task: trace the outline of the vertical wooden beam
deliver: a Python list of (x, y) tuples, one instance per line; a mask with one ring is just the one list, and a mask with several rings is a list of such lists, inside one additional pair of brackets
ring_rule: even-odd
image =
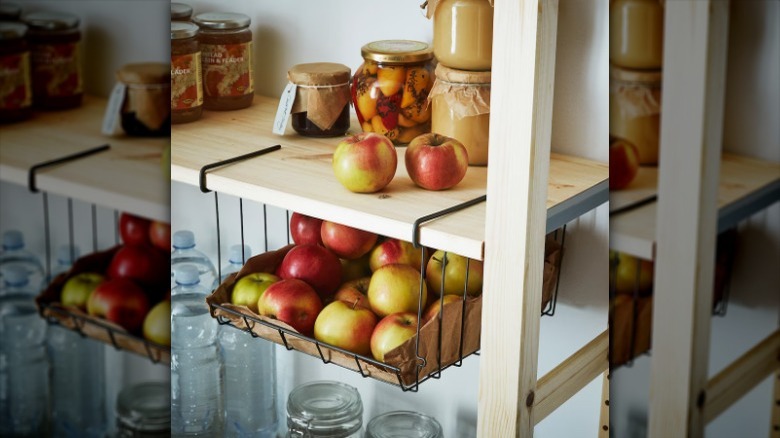
[(601, 405), (599, 428), (599, 438), (610, 438), (610, 409), (609, 405), (610, 401), (609, 387), (610, 371), (608, 370), (603, 373), (603, 381)]
[(665, 3), (665, 44), (657, 225), (657, 245), (654, 286), (653, 343), (649, 437), (699, 437), (703, 435), (703, 424), (700, 406), (706, 398), (704, 390), (707, 381), (717, 215), (716, 204), (722, 140), (728, 32), (729, 0), (686, 0)]
[(479, 400), (477, 430), (480, 437), (531, 437), (533, 432), (532, 408), (537, 375), (537, 361), (545, 231), (547, 183), (549, 167), (558, 0), (495, 0), (489, 163), (487, 188), (485, 261)]
[(772, 412), (769, 438), (780, 438), (780, 368), (774, 373), (774, 392), (772, 402)]

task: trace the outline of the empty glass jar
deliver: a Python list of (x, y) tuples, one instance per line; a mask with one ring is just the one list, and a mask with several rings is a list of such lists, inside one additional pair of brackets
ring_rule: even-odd
[(319, 381), (301, 385), (295, 388), (288, 397), (287, 410), (288, 438), (298, 437), (315, 438), (361, 438), (363, 407), (359, 392), (353, 387), (339, 382)]
[(374, 417), (368, 424), (366, 430), (366, 438), (395, 438), (399, 437), (410, 438), (443, 438), (443, 433), (441, 425), (433, 418), (419, 413), (408, 411), (394, 411)]
[(158, 383), (141, 383), (124, 388), (120, 393), (116, 404), (117, 438), (158, 438), (170, 436), (170, 390), (168, 384)]

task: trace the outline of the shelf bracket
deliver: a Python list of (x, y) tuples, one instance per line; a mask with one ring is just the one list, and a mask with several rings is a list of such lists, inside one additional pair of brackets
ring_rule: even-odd
[(270, 147), (266, 148), (242, 155), (231, 158), (213, 163), (208, 164), (202, 167), (199, 172), (199, 187), (202, 193), (207, 193), (212, 191), (206, 187), (206, 173), (210, 170), (242, 161), (260, 156), (281, 149), (281, 145), (275, 145)]
[(435, 212), (421, 217), (415, 220), (413, 224), (412, 238), (412, 242), (415, 248), (420, 248), (419, 233), (420, 226), (424, 223), (441, 217), (465, 209), (469, 207), (486, 201), (487, 195), (482, 195), (482, 196)]
[(55, 159), (39, 163), (32, 166), (28, 171), (28, 188), (30, 192), (37, 193), (39, 192), (36, 183), (36, 174), (38, 170), (45, 168), (77, 160), (97, 153), (111, 149), (109, 144), (105, 144), (100, 146), (89, 149)]

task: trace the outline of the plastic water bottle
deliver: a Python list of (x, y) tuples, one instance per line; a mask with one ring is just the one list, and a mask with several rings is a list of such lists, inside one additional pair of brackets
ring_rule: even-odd
[(49, 385), (49, 364), (45, 347), (46, 323), (38, 314), (34, 299), (37, 291), (30, 286), (28, 268), (20, 264), (12, 264), (1, 268), (5, 287), (0, 293), (0, 364), (0, 436), (15, 436), (28, 437), (46, 436), (48, 427)]
[(175, 278), (175, 274), (176, 266), (183, 264), (191, 264), (195, 266), (199, 273), (200, 281), (200, 285), (210, 291), (217, 286), (217, 272), (213, 264), (205, 254), (195, 249), (195, 241), (194, 234), (190, 231), (182, 230), (174, 233), (173, 239), (173, 250), (171, 254), (171, 288), (176, 287)]
[[(36, 295), (41, 290), (44, 285), (44, 271), (40, 259), (33, 254), (25, 249), (24, 235), (18, 230), (8, 230), (2, 234), (2, 251), (0, 251), (0, 267), (5, 265), (16, 264), (23, 266), (29, 274), (28, 279), (30, 287), (34, 290)], [(0, 284), (4, 284), (3, 279), (3, 274), (0, 272)]]
[(208, 306), (205, 300), (208, 290), (200, 285), (198, 268), (190, 264), (184, 264), (176, 268), (176, 286), (171, 292), (172, 303), (171, 318), (172, 339), (171, 360), (171, 436), (221, 436), (223, 432), (224, 413), (223, 408), (223, 370), (217, 343), (218, 323), (209, 314)]
[(50, 282), (60, 274), (68, 272), (74, 263), (81, 255), (80, 248), (76, 245), (63, 244), (59, 247), (57, 253), (57, 263), (53, 268), (48, 282)]
[(228, 263), (222, 267), (221, 271), (222, 275), (220, 282), (224, 282), (227, 277), (231, 274), (239, 271), (243, 266), (246, 260), (248, 260), (251, 256), (251, 247), (248, 245), (242, 245), (238, 244), (230, 247), (228, 257)]

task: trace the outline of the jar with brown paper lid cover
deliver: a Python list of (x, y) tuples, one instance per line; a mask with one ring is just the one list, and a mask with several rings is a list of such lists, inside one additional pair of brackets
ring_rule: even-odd
[(619, 67), (637, 69), (662, 69), (663, 57), (664, 21), (664, 0), (610, 0), (610, 24), (610, 36), (609, 51), (610, 61)]
[(202, 114), (203, 100), (201, 54), (197, 38), (198, 26), (185, 22), (171, 22), (171, 123), (175, 124), (192, 122), (199, 119)]
[(490, 70), (492, 65), (493, 15), (493, 0), (428, 0), (426, 13), (429, 18), (433, 17), (433, 46), (434, 54), (439, 63), (455, 69), (479, 71)]
[(170, 2), (170, 15), (171, 21), (182, 21), (187, 22), (191, 21), (191, 19), (193, 12), (193, 8), (185, 3)]
[(350, 113), (349, 109), (350, 93), (349, 83), (351, 72), (350, 68), (342, 64), (321, 62), (294, 65), (288, 72), (288, 80), (297, 86), (295, 100), (292, 107), (292, 126), (295, 131), (304, 136), (317, 137), (330, 137), (344, 135), (350, 127)]
[(30, 51), (24, 38), (28, 27), (19, 22), (0, 22), (0, 123), (14, 122), (28, 118), (31, 114), (32, 95), (30, 71)]
[(157, 137), (170, 135), (170, 84), (171, 78), (170, 65), (162, 63), (139, 63), (124, 65), (117, 73), (117, 80), (126, 85), (126, 96), (121, 109), (122, 128), (129, 136)]
[(661, 109), (662, 83), (662, 70), (648, 71), (629, 70), (610, 65), (609, 124), (609, 134), (628, 140), (638, 148), (640, 165), (654, 165), (658, 164)]

